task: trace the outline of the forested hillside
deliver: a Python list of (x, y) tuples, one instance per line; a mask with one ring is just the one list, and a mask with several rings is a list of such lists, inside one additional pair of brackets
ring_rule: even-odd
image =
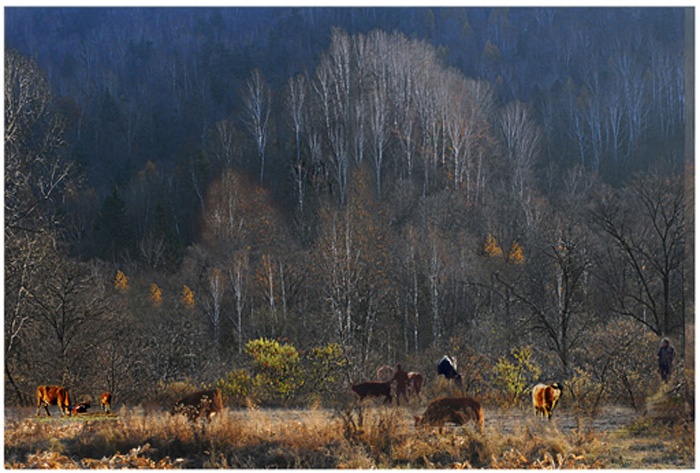
[(542, 368), (542, 379), (583, 380), (605, 388), (609, 401), (635, 404), (653, 382), (659, 337), (669, 336), (683, 358), (686, 315), (692, 305), (690, 209), (686, 175), (694, 171), (685, 159), (686, 70), (684, 9), (675, 8), (6, 8), (5, 15), (5, 401), (26, 403), (37, 384), (60, 383), (77, 391), (110, 390), (124, 402), (142, 402), (177, 382), (211, 384), (236, 374), (255, 375), (250, 340), (275, 339), (305, 356), (336, 360), (351, 380), (370, 377), (378, 365), (400, 362), (431, 373), (443, 353), (454, 354), (481, 392), (508, 391), (506, 367), (528, 360)]

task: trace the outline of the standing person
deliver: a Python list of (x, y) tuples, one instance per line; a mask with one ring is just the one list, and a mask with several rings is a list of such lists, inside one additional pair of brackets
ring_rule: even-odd
[(657, 355), (658, 359), (659, 371), (663, 382), (668, 382), (668, 378), (670, 374), (672, 368), (672, 364), (675, 354), (675, 350), (667, 338), (662, 339), (662, 343)]
[(408, 373), (402, 370), (401, 363), (397, 364), (395, 373), (393, 377), (390, 381), (390, 383), (396, 380), (397, 384), (396, 391), (396, 395), (397, 405), (400, 405), (400, 395), (404, 395), (403, 396), (408, 405), (407, 389), (408, 381)]

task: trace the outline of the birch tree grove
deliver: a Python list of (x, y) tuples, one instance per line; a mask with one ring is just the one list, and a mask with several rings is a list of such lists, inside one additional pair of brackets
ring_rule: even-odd
[(537, 161), (537, 154), (541, 133), (536, 124), (530, 117), (526, 108), (522, 103), (516, 102), (507, 105), (503, 111), (499, 121), (507, 155), (512, 183), (513, 196), (522, 199), (526, 189), (532, 185), (534, 168)]
[[(126, 405), (161, 402), (171, 391), (205, 385), (225, 386), (232, 406), (269, 389), (251, 363), (251, 346), (294, 347), (300, 373), (321, 374), (313, 383), (295, 378), (296, 391), (260, 401), (260, 406), (344, 401), (348, 384), (374, 378), (378, 366), (391, 364), (430, 374), (442, 355), (450, 355), (473, 377), (468, 384), (474, 395), (499, 400), (504, 367), (520, 353), (552, 381), (588, 380), (607, 389), (611, 403), (648, 394), (657, 373), (639, 371), (657, 358), (649, 347), (668, 336), (681, 359), (688, 314), (692, 314), (692, 160), (687, 160), (690, 56), (683, 38), (685, 10), (677, 8), (642, 9), (344, 8), (133, 9), (65, 10), (54, 16), (27, 7), (6, 10), (8, 48), (5, 55), (5, 394), (9, 404), (26, 404), (38, 385), (64, 383), (78, 396), (110, 386)], [(622, 340), (625, 353), (595, 348)], [(626, 362), (632, 354), (645, 363)], [(618, 381), (609, 382), (614, 364)]]

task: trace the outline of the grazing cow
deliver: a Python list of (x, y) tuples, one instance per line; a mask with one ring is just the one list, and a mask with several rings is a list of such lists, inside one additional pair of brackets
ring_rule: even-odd
[(209, 421), (213, 416), (222, 411), (223, 407), (221, 393), (218, 388), (213, 390), (204, 390), (196, 392), (178, 400), (174, 405), (170, 414), (185, 414), (191, 421), (195, 421), (197, 418), (202, 417)]
[(108, 413), (110, 412), (111, 408), (111, 393), (107, 392), (104, 392), (101, 396), (100, 400), (100, 404), (104, 411)]
[(415, 394), (420, 400), (421, 398), (420, 392), (424, 379), (422, 374), (418, 372), (408, 372), (408, 392), (409, 396)]
[(449, 380), (453, 380), (460, 389), (462, 385), (462, 379), (461, 375), (457, 372), (456, 365), (455, 361), (449, 357), (445, 355), (438, 364), (437, 370), (438, 376), (442, 375)]
[(552, 412), (557, 403), (560, 398), (562, 391), (562, 386), (558, 383), (554, 383), (550, 385), (538, 384), (533, 388), (533, 404), (536, 417), (541, 412), (543, 416), (547, 416), (549, 421), (551, 421)]
[(480, 432), (484, 433), (484, 417), (482, 405), (478, 400), (468, 397), (457, 397), (455, 398), (439, 398), (430, 402), (422, 417), (414, 417), (416, 426), (425, 425), (433, 425), (441, 427), (447, 422), (454, 423), (460, 425), (466, 424), (470, 419), (477, 425)]
[(87, 411), (91, 406), (90, 401), (85, 401), (87, 402), (82, 402), (75, 405), (72, 409), (72, 414), (83, 413), (87, 412)]
[(390, 380), (394, 375), (394, 371), (392, 367), (388, 365), (382, 365), (377, 369), (376, 374), (378, 380), (382, 382), (386, 382)]
[(384, 403), (391, 403), (392, 399), (391, 388), (391, 382), (384, 382), (370, 381), (368, 382), (358, 383), (351, 386), (351, 391), (358, 396), (360, 402), (362, 402), (365, 397), (377, 397), (384, 396), (385, 399)]
[(70, 399), (68, 391), (64, 388), (59, 386), (39, 386), (37, 389), (37, 411), (36, 415), (38, 416), (42, 403), (48, 416), (52, 416), (51, 415), (48, 409), (48, 405), (58, 405), (64, 415), (70, 416)]

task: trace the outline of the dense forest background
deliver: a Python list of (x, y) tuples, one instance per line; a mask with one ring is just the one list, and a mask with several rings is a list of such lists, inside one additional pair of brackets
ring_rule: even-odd
[(685, 341), (684, 320), (692, 301), (686, 175), (693, 172), (685, 161), (686, 85), (685, 10), (667, 8), (5, 8), (5, 401), (27, 403), (36, 384), (64, 384), (83, 394), (106, 388), (124, 402), (141, 402), (172, 382), (211, 383), (249, 366), (250, 339), (277, 339), (304, 352), (320, 347), (340, 349), (348, 379), (370, 378), (378, 365), (399, 363), (431, 374), (442, 353), (454, 354), (477, 390), (497, 390), (507, 367), (531, 362), (542, 368), (541, 379), (586, 380), (606, 387), (610, 400), (635, 402), (653, 381), (657, 343), (666, 335), (681, 349)]

